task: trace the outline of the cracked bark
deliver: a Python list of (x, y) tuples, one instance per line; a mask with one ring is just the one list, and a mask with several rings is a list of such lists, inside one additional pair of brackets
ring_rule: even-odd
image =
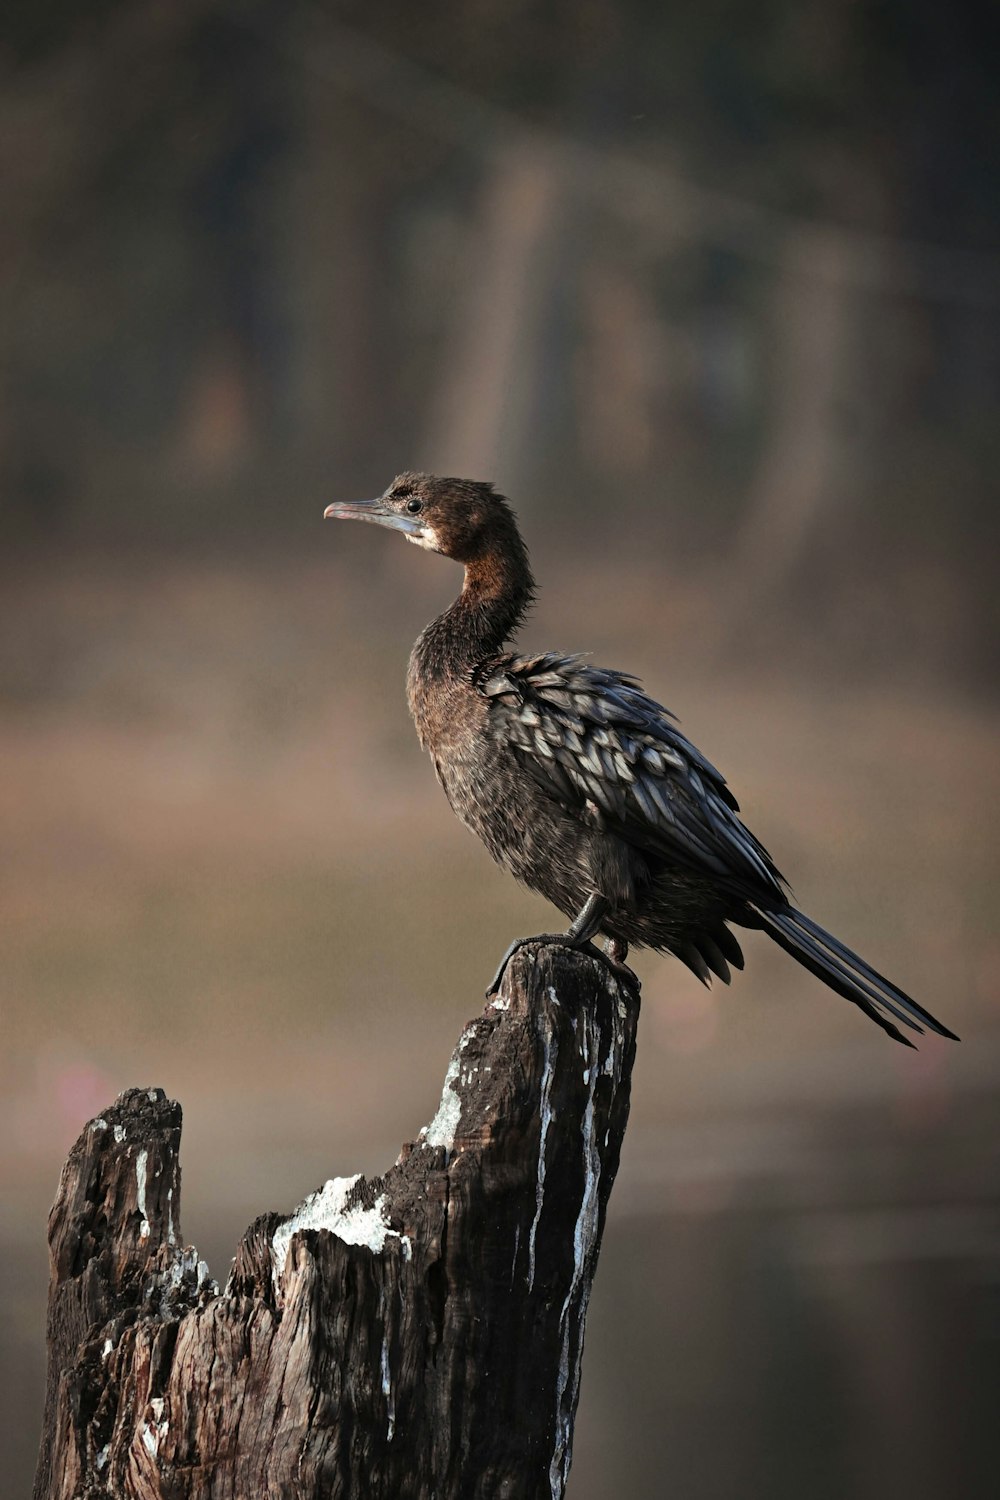
[(587, 1307), (628, 1113), (639, 997), (591, 956), (538, 945), (521, 951), (510, 964), (499, 998), (465, 1028), (449, 1068), (439, 1113), (382, 1178), (339, 1180), (291, 1214), (264, 1213), (246, 1230), (221, 1293), (195, 1251), (180, 1240), (180, 1106), (157, 1089), (128, 1091), (83, 1130), (65, 1165), (49, 1224), (48, 1387), (34, 1500), (256, 1500), (260, 1497), (370, 1497), (374, 1500), (560, 1500), (569, 1473)]

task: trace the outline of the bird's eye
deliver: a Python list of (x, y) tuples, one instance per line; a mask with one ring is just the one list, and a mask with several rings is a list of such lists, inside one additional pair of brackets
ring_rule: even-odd
[(412, 498), (407, 501), (405, 509), (412, 514), (418, 513), (421, 509), (421, 501), (416, 498)]

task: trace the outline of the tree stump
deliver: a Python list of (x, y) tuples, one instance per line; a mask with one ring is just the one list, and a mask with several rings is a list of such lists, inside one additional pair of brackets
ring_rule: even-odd
[(278, 1500), (360, 1500), (560, 1500), (569, 1471), (588, 1302), (627, 1119), (639, 996), (593, 955), (534, 944), (514, 955), (498, 997), (466, 1027), (450, 1062), (437, 1114), (382, 1178), (334, 1178), (287, 1215), (264, 1213), (242, 1236), (224, 1292), (180, 1235), (180, 1106), (157, 1089), (130, 1089), (82, 1132), (65, 1165), (49, 1224), (48, 1386), (34, 1500)]

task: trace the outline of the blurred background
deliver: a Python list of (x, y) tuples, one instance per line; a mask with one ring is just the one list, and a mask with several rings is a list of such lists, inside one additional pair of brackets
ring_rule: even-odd
[(85, 1122), (127, 1085), (162, 1085), (185, 1105), (183, 1228), (221, 1279), (250, 1219), (292, 1205), (329, 1175), (384, 1169), (434, 1110), (450, 1050), (510, 938), (547, 927), (552, 913), (510, 883), (450, 815), (409, 725), (401, 682), (411, 639), (458, 587), (457, 571), (372, 529), (320, 525), (329, 500), (373, 495), (406, 466), (490, 478), (515, 499), (543, 589), (525, 644), (583, 650), (638, 674), (722, 769), (804, 905), (964, 1036), (905, 1052), (756, 935), (734, 989), (705, 992), (680, 964), (640, 955), (645, 994), (632, 1117), (591, 1312), (570, 1497), (971, 1497), (995, 1493), (1000, 1346), (1000, 1092), (996, 675), (1000, 358), (1000, 100), (995, 7), (916, 0), (710, 0), (667, 7), (641, 0), (218, 4), (211, 0), (6, 6), (0, 25), (3, 325), (0, 334), (0, 894), (3, 940), (0, 1082), (0, 1417), (8, 1494), (27, 1493), (36, 1454), (44, 1369), (45, 1220), (65, 1154)]

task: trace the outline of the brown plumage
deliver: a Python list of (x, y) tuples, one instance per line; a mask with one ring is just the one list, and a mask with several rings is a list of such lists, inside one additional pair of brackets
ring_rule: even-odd
[(677, 729), (669, 712), (644, 694), (632, 676), (591, 666), (578, 656), (517, 656), (504, 650), (535, 594), (527, 553), (508, 501), (484, 483), (404, 472), (376, 501), (330, 505), (327, 517), (363, 519), (400, 531), (412, 542), (464, 564), (464, 589), (451, 606), (422, 632), (411, 653), (407, 682), (410, 711), (449, 802), (461, 821), (480, 837), (495, 860), (573, 919), (567, 933), (547, 936), (581, 947), (602, 931), (610, 940), (614, 961), (624, 960), (629, 944), (674, 954), (707, 984), (713, 973), (729, 983), (731, 965), (742, 969), (744, 956), (728, 924), (761, 929), (833, 990), (851, 1001), (896, 1040), (910, 1045), (893, 1022), (951, 1037), (953, 1033), (853, 952), (789, 904), (782, 877), (767, 852), (738, 817), (738, 807), (722, 776)]

